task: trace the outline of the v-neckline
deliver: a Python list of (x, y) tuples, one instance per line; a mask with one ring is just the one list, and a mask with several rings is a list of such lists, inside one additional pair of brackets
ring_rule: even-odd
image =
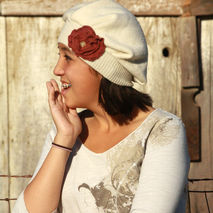
[(89, 153), (93, 155), (99, 156), (104, 155), (108, 152), (114, 149), (125, 141), (132, 135), (140, 129), (142, 128), (142, 127), (153, 115), (154, 114), (160, 109), (158, 108), (154, 109), (151, 113), (150, 112), (147, 116), (141, 123), (138, 127), (137, 127), (124, 138), (122, 139), (117, 143), (108, 149), (103, 152), (98, 153), (93, 151), (86, 146), (84, 144), (81, 140), (79, 136), (78, 138), (79, 142), (81, 146), (83, 149), (84, 150)]

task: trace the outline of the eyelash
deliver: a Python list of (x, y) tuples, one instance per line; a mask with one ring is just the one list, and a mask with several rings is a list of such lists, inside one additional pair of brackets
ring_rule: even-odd
[[(71, 56), (66, 55), (64, 55), (64, 58), (68, 61), (73, 59), (70, 57)], [(60, 56), (60, 53), (57, 54)]]
[(67, 61), (72, 60), (68, 55), (64, 55), (64, 57), (65, 57)]

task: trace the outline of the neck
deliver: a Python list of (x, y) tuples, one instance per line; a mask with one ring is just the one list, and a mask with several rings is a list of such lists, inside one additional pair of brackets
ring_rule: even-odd
[(127, 121), (125, 117), (122, 115), (110, 116), (100, 105), (96, 105), (98, 106), (89, 110), (93, 112), (93, 118), (92, 116), (93, 122), (95, 122), (99, 129), (101, 129), (105, 132), (109, 132), (117, 127), (118, 127), (129, 124), (131, 121), (135, 119), (140, 112), (141, 111), (137, 108), (134, 109), (132, 113), (132, 119)]
[(94, 110), (92, 110), (94, 116), (93, 117), (93, 121), (96, 123), (99, 128), (100, 129), (101, 129), (106, 132), (109, 132), (116, 127), (120, 125), (114, 120), (112, 116), (110, 116), (100, 105)]

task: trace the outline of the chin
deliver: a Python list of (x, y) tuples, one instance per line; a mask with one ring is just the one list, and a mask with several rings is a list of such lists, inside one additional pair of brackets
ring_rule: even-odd
[(79, 108), (83, 108), (81, 104), (77, 104), (65, 102), (65, 104), (68, 108), (73, 109)]

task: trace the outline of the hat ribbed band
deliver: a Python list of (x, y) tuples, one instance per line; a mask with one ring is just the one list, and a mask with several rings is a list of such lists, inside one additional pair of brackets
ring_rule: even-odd
[(118, 60), (109, 53), (106, 50), (105, 52), (101, 57), (96, 60), (92, 62), (81, 58), (84, 61), (94, 69), (106, 78), (112, 82), (119, 85), (124, 86), (132, 86), (132, 76), (118, 61)]

